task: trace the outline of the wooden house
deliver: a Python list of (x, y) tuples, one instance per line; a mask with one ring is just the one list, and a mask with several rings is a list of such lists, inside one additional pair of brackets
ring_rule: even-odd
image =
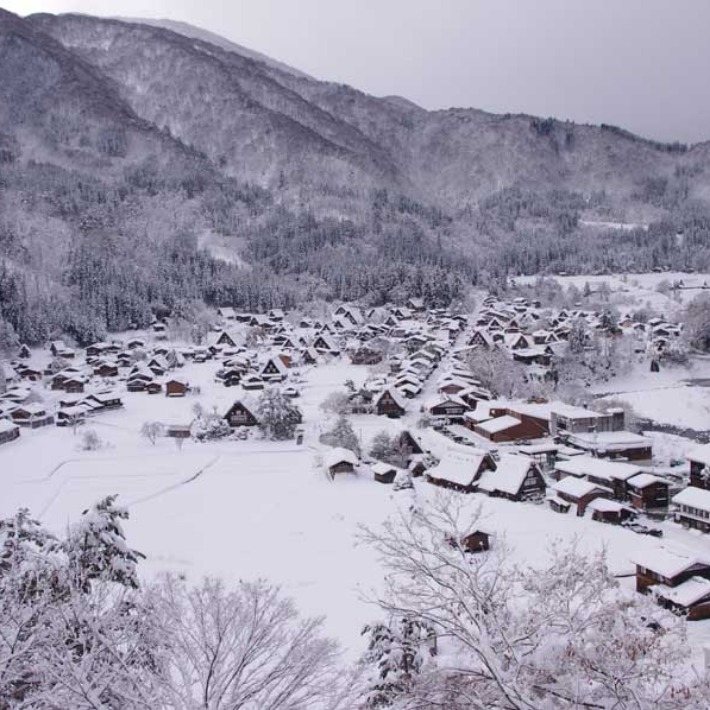
[(495, 470), (490, 470), (483, 473), (478, 484), (478, 490), (484, 492), (493, 497), (500, 497), (515, 501), (534, 499), (543, 497), (547, 488), (539, 466), (530, 457), (513, 454), (502, 454), (497, 462)]
[(255, 374), (251, 374), (242, 377), (241, 382), (242, 389), (249, 391), (263, 390), (265, 386), (264, 380), (259, 376)]
[(101, 377), (117, 377), (119, 373), (118, 367), (115, 363), (103, 362), (94, 367), (93, 371), (94, 375)]
[(696, 488), (700, 488), (710, 490), (710, 444), (705, 444), (691, 450), (687, 457), (690, 464), (690, 485)]
[(636, 462), (651, 462), (653, 453), (653, 443), (651, 439), (637, 434), (625, 431), (605, 431), (601, 432), (580, 433), (565, 435), (564, 440), (568, 445), (585, 452), (597, 458), (620, 459)]
[(85, 389), (86, 380), (80, 376), (73, 376), (65, 378), (63, 385), (63, 388), (66, 393), (72, 394), (76, 394), (83, 393)]
[(42, 380), (43, 375), (42, 371), (36, 368), (28, 366), (23, 366), (18, 368), (18, 373), (21, 378), (33, 382), (38, 382)]
[(173, 378), (165, 382), (165, 393), (167, 397), (184, 397), (190, 389), (189, 383), (183, 379)]
[(463, 415), (469, 408), (468, 404), (462, 399), (455, 395), (443, 395), (432, 401), (427, 404), (427, 409), (430, 415), (436, 419), (443, 420), (449, 423), (461, 423), (463, 420)]
[(29, 404), (23, 404), (16, 407), (11, 414), (12, 420), (14, 423), (20, 426), (34, 429), (50, 425), (54, 423), (54, 417), (46, 411), (46, 410), (40, 403), (33, 403)]
[(215, 344), (219, 346), (236, 347), (236, 343), (230, 334), (223, 330), (216, 339)]
[(424, 449), (420, 443), (408, 430), (404, 430), (399, 435), (397, 439), (397, 446), (399, 450), (403, 451), (406, 455), (410, 457), (414, 455), (421, 455), (425, 453)]
[(489, 550), (490, 548), (490, 534), (480, 530), (476, 530), (462, 537), (459, 543), (464, 552), (471, 553), (477, 553)]
[(354, 452), (344, 448), (339, 447), (332, 449), (325, 454), (324, 460), (324, 464), (328, 473), (333, 480), (337, 474), (348, 473), (353, 473), (358, 463), (358, 458)]
[(259, 423), (256, 413), (256, 407), (250, 400), (236, 400), (227, 411), (223, 417), (227, 422), (231, 428), (235, 428), (243, 426), (250, 427), (257, 426)]
[(363, 346), (351, 352), (350, 353), (350, 359), (352, 364), (357, 365), (374, 365), (379, 363), (383, 360), (383, 356), (382, 352), (366, 346)]
[(586, 514), (590, 513), (593, 520), (600, 522), (615, 524), (619, 524), (635, 516), (635, 512), (631, 508), (616, 500), (611, 500), (603, 497), (599, 497), (590, 501), (586, 507)]
[(236, 314), (233, 307), (218, 307), (217, 310), (217, 315), (221, 318), (228, 320), (235, 320)]
[(101, 392), (92, 394), (87, 397), (87, 400), (91, 400), (97, 404), (101, 410), (113, 410), (123, 408), (123, 402), (120, 396), (114, 392)]
[(318, 354), (339, 355), (340, 349), (326, 334), (322, 333), (315, 338), (312, 346)]
[(8, 443), (20, 437), (20, 427), (17, 423), (4, 419), (0, 419), (0, 445)]
[(710, 565), (708, 560), (700, 557), (695, 557), (664, 549), (657, 549), (646, 553), (640, 552), (635, 555), (633, 560), (636, 566), (636, 588), (639, 593), (652, 594), (660, 605), (686, 617), (689, 621), (710, 618)]
[(390, 418), (400, 418), (406, 411), (406, 405), (404, 396), (399, 393), (395, 387), (389, 387), (381, 392), (374, 402), (375, 410), (378, 415), (385, 415)]
[(58, 411), (56, 417), (56, 425), (59, 427), (74, 427), (85, 423), (86, 419), (87, 410), (84, 406), (76, 405), (77, 406), (65, 407)]
[(466, 493), (470, 493), (476, 490), (479, 480), (485, 471), (497, 469), (496, 463), (488, 452), (478, 449), (458, 447), (449, 451), (436, 466), (429, 468), (425, 475), (426, 480), (435, 485)]
[(261, 369), (260, 374), (263, 380), (271, 382), (281, 382), (286, 379), (288, 372), (288, 368), (281, 358), (278, 356), (271, 356)]
[(669, 503), (669, 496), (670, 484), (666, 481), (656, 476), (646, 473), (641, 473), (627, 480), (626, 484), (631, 505), (636, 509), (645, 511), (657, 509), (664, 509), (668, 507)]
[(611, 497), (618, 501), (627, 501), (629, 497), (627, 482), (640, 474), (642, 470), (637, 466), (629, 463), (606, 460), (584, 455), (580, 455), (567, 460), (561, 460), (555, 464), (555, 470), (559, 477), (572, 476), (585, 479), (594, 484), (607, 489)]
[(552, 485), (548, 497), (548, 501), (551, 507), (558, 512), (564, 512), (571, 507), (575, 508), (577, 516), (583, 516), (589, 503), (593, 500), (600, 497), (610, 497), (609, 491), (586, 480), (569, 476)]
[(161, 376), (165, 374), (169, 369), (169, 364), (164, 356), (160, 355), (156, 355), (150, 359), (147, 364), (147, 368), (156, 376)]
[(319, 354), (315, 348), (311, 347), (307, 347), (302, 351), (301, 356), (301, 360), (304, 364), (311, 365), (316, 364), (318, 360)]
[(705, 533), (710, 532), (710, 490), (688, 486), (671, 498), (674, 508), (674, 520), (689, 529), (695, 529)]
[(383, 462), (377, 462), (371, 467), (375, 481), (386, 484), (390, 484), (393, 483), (400, 469), (390, 464)]
[(191, 437), (191, 426), (188, 424), (167, 424), (165, 427), (165, 436), (174, 439), (187, 439)]

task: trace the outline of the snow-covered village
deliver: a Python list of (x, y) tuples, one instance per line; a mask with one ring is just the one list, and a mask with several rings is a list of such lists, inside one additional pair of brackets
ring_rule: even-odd
[(363, 653), (362, 631), (373, 618), (388, 567), (382, 556), (397, 537), (387, 526), (393, 518), (422, 519), (437, 542), (479, 569), (493, 564), (528, 567), (540, 575), (554, 575), (563, 555), (603, 556), (606, 571), (624, 593), (639, 596), (686, 621), (692, 666), (702, 675), (710, 629), (710, 432), (702, 429), (709, 407), (710, 358), (695, 353), (692, 343), (707, 335), (708, 311), (696, 312), (710, 276), (654, 274), (605, 278), (513, 279), (502, 296), (477, 291), (469, 309), (428, 308), (420, 298), (373, 309), (346, 302), (327, 309), (243, 313), (231, 307), (215, 308), (208, 333), (195, 344), (165, 315), (149, 326), (82, 347), (52, 340), (44, 349), (21, 346), (3, 368), (0, 464), (4, 475), (0, 514), (7, 520), (24, 507), (50, 532), (59, 536), (101, 501), (131, 514), (122, 526), (130, 543), (146, 557), (140, 564), (143, 574), (171, 573), (270, 580), (288, 593), (308, 615), (325, 615), (324, 629), (341, 643), (348, 659)]
[(5, 0), (0, 11), (0, 710), (709, 710), (710, 701), (710, 98), (700, 90), (710, 58), (710, 3), (477, 0), (260, 0), (156, 2), (97, 0)]

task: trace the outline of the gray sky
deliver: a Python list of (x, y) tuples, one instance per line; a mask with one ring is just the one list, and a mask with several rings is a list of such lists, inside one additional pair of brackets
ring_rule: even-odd
[(291, 65), (318, 78), (346, 83), (374, 95), (398, 94), (431, 109), (468, 106), (495, 112), (521, 112), (591, 123), (612, 123), (652, 138), (687, 141), (710, 140), (710, 91), (706, 88), (710, 67), (710, 0), (223, 0), (5, 0), (3, 8), (22, 15), (34, 12), (67, 12), (161, 18), (190, 22)]

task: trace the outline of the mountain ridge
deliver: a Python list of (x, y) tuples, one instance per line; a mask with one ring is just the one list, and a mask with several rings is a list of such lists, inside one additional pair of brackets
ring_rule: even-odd
[[(710, 267), (710, 144), (661, 144), (612, 126), (590, 126), (520, 114), (497, 115), (477, 109), (426, 110), (401, 97), (374, 97), (347, 85), (320, 81), (166, 27), (72, 14), (19, 17), (0, 10), (0, 319), (32, 343), (61, 331), (78, 340), (149, 321), (154, 310), (197, 314), (203, 302), (257, 310), (309, 301), (345, 299), (377, 304), (413, 295), (442, 306), (463, 296), (470, 284), (500, 285), (508, 274)], [(617, 230), (588, 225), (638, 223), (639, 229)]]

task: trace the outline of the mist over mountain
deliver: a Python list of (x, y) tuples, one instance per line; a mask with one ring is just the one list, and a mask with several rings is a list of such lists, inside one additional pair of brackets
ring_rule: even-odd
[(427, 111), (400, 97), (371, 97), (348, 86), (323, 82), (204, 31), (180, 23), (124, 21), (73, 15), (35, 15), (24, 19), (0, 10), (0, 310), (5, 330), (34, 343), (59, 332), (84, 340), (149, 320), (156, 307), (193, 315), (203, 302), (257, 309), (318, 299), (360, 299), (373, 304), (416, 294), (437, 305), (463, 297), (471, 282), (493, 283), (510, 273), (617, 269), (702, 268), (710, 267), (710, 145), (659, 144), (610, 126), (590, 126), (520, 115), (495, 115), (474, 109)]

